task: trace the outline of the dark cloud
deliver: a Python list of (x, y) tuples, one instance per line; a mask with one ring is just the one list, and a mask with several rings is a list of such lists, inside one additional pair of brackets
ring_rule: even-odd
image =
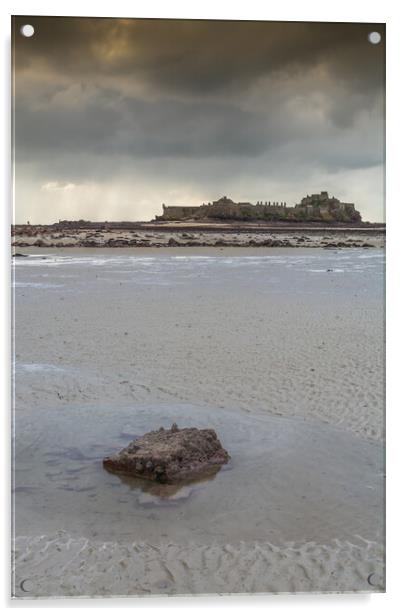
[(141, 100), (125, 98), (114, 105), (102, 106), (92, 103), (78, 109), (45, 108), (38, 110), (32, 110), (24, 106), (16, 108), (16, 142), (21, 151), (29, 155), (34, 151), (39, 153), (43, 150), (61, 150), (75, 154), (81, 152), (103, 152), (111, 155), (126, 154), (134, 157), (177, 156), (203, 157), (216, 155), (243, 156), (257, 156), (270, 147), (271, 140), (265, 117), (261, 114), (244, 111), (232, 105), (215, 103), (197, 104), (167, 101), (149, 103)]
[[(38, 59), (70, 75), (121, 75), (133, 79), (140, 77), (171, 90), (194, 91), (202, 95), (233, 83), (241, 85), (261, 76), (277, 72), (303, 71), (307, 67), (323, 63), (340, 79), (354, 81), (354, 85), (364, 89), (381, 85), (383, 78), (384, 45), (369, 45), (367, 38), (370, 31), (377, 30), (384, 36), (386, 27), (382, 24), (341, 24), (327, 23), (159, 20), (33, 17), (15, 18), (16, 67), (33, 67)], [(26, 22), (32, 23), (36, 30), (36, 35), (29, 40), (19, 36), (19, 28)]]
[[(55, 157), (61, 152), (72, 157), (82, 154), (95, 154), (105, 157), (106, 167), (111, 168), (110, 157), (127, 156), (136, 160), (161, 157), (172, 158), (201, 158), (216, 157), (239, 158), (264, 156), (271, 154), (275, 157), (286, 155), (285, 161), (299, 156), (305, 161), (312, 160), (318, 165), (342, 167), (370, 166), (379, 163), (382, 152), (374, 141), (370, 117), (363, 118), (365, 126), (354, 132), (349, 129), (359, 119), (360, 101), (348, 100), (343, 106), (338, 100), (327, 108), (327, 121), (319, 127), (314, 112), (301, 117), (282, 106), (268, 105), (268, 110), (248, 111), (230, 103), (206, 102), (191, 103), (184, 101), (163, 100), (150, 102), (130, 97), (115, 97), (113, 92), (97, 90), (84, 105), (66, 106), (61, 109), (59, 104), (42, 105), (39, 109), (32, 109), (26, 104), (16, 105), (16, 147), (19, 160), (29, 159), (33, 156), (46, 159)], [(366, 147), (358, 147), (363, 137)]]

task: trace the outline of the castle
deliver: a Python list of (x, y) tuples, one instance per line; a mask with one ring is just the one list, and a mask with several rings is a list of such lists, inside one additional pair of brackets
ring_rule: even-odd
[(236, 203), (226, 196), (212, 202), (198, 206), (167, 206), (163, 204), (163, 214), (155, 217), (157, 221), (214, 220), (227, 220), (250, 221), (256, 220), (273, 221), (309, 221), (316, 222), (323, 221), (358, 222), (362, 220), (360, 214), (355, 208), (354, 203), (345, 203), (334, 197), (329, 197), (328, 192), (324, 191), (303, 197), (300, 202), (294, 206), (288, 207), (286, 202), (270, 201), (258, 201), (254, 204), (247, 202), (240, 202)]

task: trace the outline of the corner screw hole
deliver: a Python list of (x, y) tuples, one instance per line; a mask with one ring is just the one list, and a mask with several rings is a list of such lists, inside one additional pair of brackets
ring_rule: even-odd
[(22, 35), (23, 36), (29, 38), (33, 36), (35, 31), (33, 26), (29, 24), (26, 24), (21, 27), (20, 31)]
[(382, 38), (380, 33), (375, 31), (374, 31), (370, 33), (369, 32), (368, 39), (370, 43), (375, 45), (380, 43)]

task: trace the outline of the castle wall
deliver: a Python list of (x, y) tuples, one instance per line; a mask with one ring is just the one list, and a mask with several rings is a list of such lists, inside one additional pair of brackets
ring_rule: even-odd
[(226, 197), (215, 201), (211, 204), (204, 204), (197, 207), (175, 206), (163, 206), (163, 216), (157, 216), (156, 220), (176, 221), (213, 219), (224, 220), (237, 220), (241, 221), (252, 220), (298, 220), (303, 219), (320, 220), (321, 216), (324, 220), (339, 220), (343, 219), (360, 220), (360, 214), (355, 209), (354, 204), (340, 202), (336, 197), (329, 197), (327, 192), (323, 192), (305, 196), (300, 203), (292, 207), (288, 207), (283, 203), (276, 202), (272, 205), (258, 201), (255, 205), (248, 203), (235, 203)]
[(236, 204), (227, 204), (203, 205), (198, 207), (170, 206), (164, 207), (162, 216), (157, 216), (156, 220), (173, 220), (204, 219), (208, 218), (219, 219), (224, 219), (243, 220), (248, 218), (253, 219), (261, 218), (262, 219), (277, 215), (284, 216), (286, 211), (294, 209), (295, 208), (286, 208), (282, 205), (266, 205)]
[(160, 216), (156, 216), (156, 220), (183, 220), (194, 217), (200, 209), (199, 207), (175, 206), (163, 206), (163, 214)]

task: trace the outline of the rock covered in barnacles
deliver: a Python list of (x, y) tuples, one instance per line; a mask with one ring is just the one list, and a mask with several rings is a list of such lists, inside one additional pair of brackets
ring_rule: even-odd
[(159, 430), (149, 432), (131, 442), (128, 446), (115, 455), (104, 458), (103, 465), (108, 470), (122, 473), (162, 483), (174, 483), (188, 479), (194, 479), (210, 471), (217, 470), (230, 459), (228, 452), (223, 448), (214, 430), (210, 429), (184, 428), (180, 429), (175, 422), (170, 429), (159, 428)]

